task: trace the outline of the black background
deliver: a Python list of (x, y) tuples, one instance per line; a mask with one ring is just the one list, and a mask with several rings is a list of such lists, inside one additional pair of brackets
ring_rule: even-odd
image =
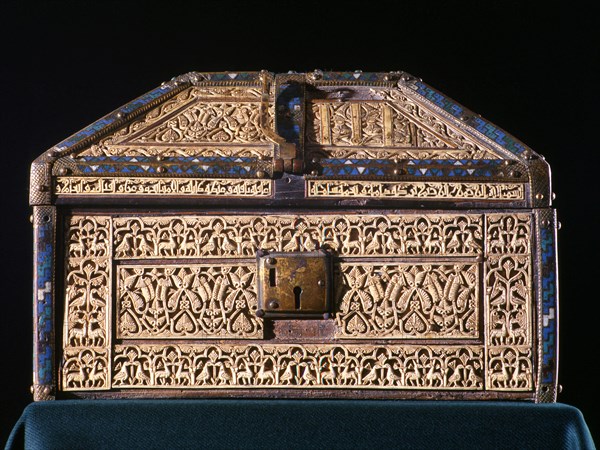
[(149, 3), (50, 1), (42, 3), (5, 1), (0, 8), (1, 43), (0, 131), (2, 163), (0, 181), (1, 230), (0, 305), (1, 437), (3, 441), (30, 398), (32, 327), (32, 238), (28, 202), (28, 172), (31, 161), (45, 150), (109, 112), (176, 75), (192, 71), (254, 70), (267, 69), (273, 72), (323, 70), (407, 71), (504, 129), (547, 158), (553, 170), (555, 202), (563, 228), (559, 233), (561, 310), (560, 382), (565, 388), (558, 400), (581, 409), (597, 441), (600, 435), (596, 416), (599, 342), (598, 245), (600, 229), (597, 180), (598, 164), (598, 115), (592, 107), (598, 104), (597, 77), (598, 47), (592, 44), (597, 35), (593, 15), (579, 2), (565, 2), (561, 9), (533, 1), (363, 2), (358, 6), (349, 2), (164, 2), (159, 6)]

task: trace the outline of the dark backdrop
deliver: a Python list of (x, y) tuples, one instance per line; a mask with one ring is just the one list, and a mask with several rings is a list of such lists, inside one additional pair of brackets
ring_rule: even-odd
[(127, 6), (121, 2), (92, 3), (59, 1), (4, 3), (0, 8), (1, 58), (0, 148), (2, 153), (1, 200), (0, 312), (2, 393), (0, 438), (4, 439), (30, 398), (32, 314), (32, 237), (27, 200), (29, 164), (35, 157), (64, 138), (107, 113), (175, 75), (190, 71), (255, 70), (266, 69), (276, 72), (320, 69), (377, 71), (406, 70), (506, 130), (546, 157), (552, 167), (557, 209), (563, 228), (559, 235), (561, 309), (560, 382), (565, 388), (558, 400), (581, 408), (597, 441), (600, 435), (594, 414), (598, 371), (598, 272), (599, 210), (596, 182), (598, 168), (597, 117), (592, 107), (598, 104), (595, 66), (598, 61), (598, 47), (592, 44), (595, 23), (592, 15), (577, 1), (568, 2), (559, 10), (534, 1), (473, 1), (426, 3), (417, 1), (365, 2), (359, 7), (344, 1), (262, 2), (164, 2), (159, 8), (144, 2)]

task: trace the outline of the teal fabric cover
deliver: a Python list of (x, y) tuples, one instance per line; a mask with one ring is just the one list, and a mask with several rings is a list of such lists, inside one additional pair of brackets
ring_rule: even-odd
[(532, 403), (333, 400), (135, 400), (89, 401), (79, 400), (31, 403), (24, 411), (7, 444), (7, 448), (48, 449), (145, 449), (245, 448), (314, 449), (362, 448), (385, 449), (457, 449), (480, 448), (521, 449), (593, 449), (594, 445), (583, 416), (578, 409), (564, 404), (536, 404)]

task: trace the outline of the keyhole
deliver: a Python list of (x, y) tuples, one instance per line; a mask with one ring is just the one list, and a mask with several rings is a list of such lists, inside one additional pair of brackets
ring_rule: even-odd
[(300, 286), (296, 286), (293, 290), (295, 297), (295, 309), (297, 310), (301, 309), (300, 296), (301, 298), (302, 289)]

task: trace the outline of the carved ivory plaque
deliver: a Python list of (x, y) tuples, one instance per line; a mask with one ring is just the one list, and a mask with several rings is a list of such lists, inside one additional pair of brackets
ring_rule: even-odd
[(231, 73), (192, 73), (162, 85), (55, 146), (32, 164), (31, 203), (34, 209), (36, 335), (34, 353), (34, 399), (66, 398), (242, 396), (381, 398), (555, 400), (557, 355), (556, 222), (550, 203), (549, 167), (534, 152), (506, 133), (405, 73), (314, 72), (309, 74)]

